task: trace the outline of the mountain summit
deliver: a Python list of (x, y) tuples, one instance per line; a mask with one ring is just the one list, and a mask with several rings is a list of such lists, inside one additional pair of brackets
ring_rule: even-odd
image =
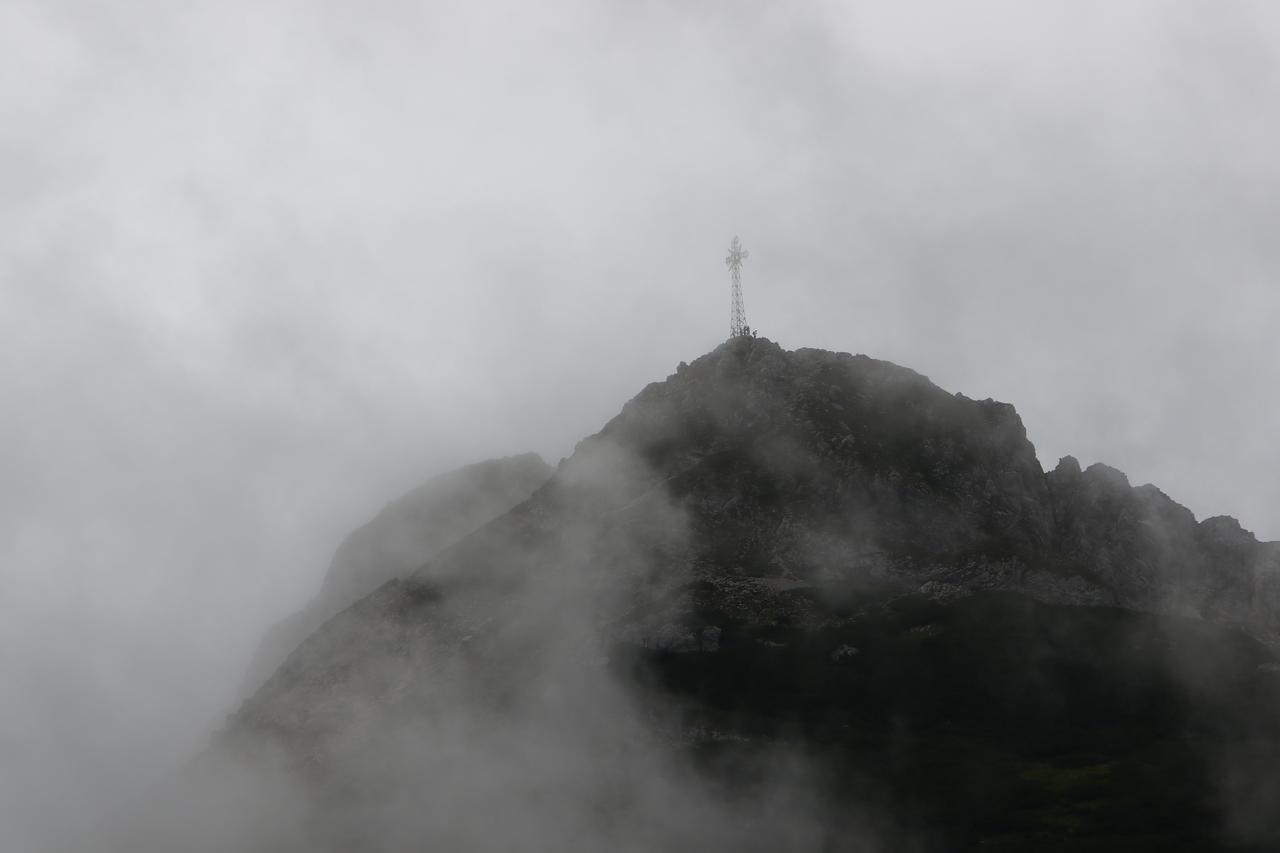
[(1016, 590), (1050, 603), (1106, 605), (1196, 616), (1239, 624), (1262, 637), (1280, 641), (1280, 543), (1262, 544), (1227, 516), (1197, 522), (1191, 513), (1152, 486), (1131, 487), (1122, 473), (1099, 463), (1083, 471), (1074, 457), (1066, 457), (1046, 476), (1013, 406), (946, 393), (915, 371), (866, 357), (808, 349), (788, 352), (766, 339), (737, 338), (639, 394), (600, 435), (632, 449), (667, 480), (672, 495), (692, 506), (703, 545), (757, 575), (797, 579), (878, 577), (939, 588)]
[(1200, 521), (1152, 486), (1133, 488), (1119, 471), (1066, 458), (1046, 474), (1012, 406), (945, 392), (914, 371), (867, 357), (807, 349), (788, 351), (763, 338), (736, 338), (642, 391), (521, 502), (354, 603), (314, 631), (236, 715), (192, 774), (194, 791), (223, 790), (225, 778), (249, 779), (289, 805), (218, 821), (212, 849), (723, 850), (1260, 850), (1280, 836), (1271, 802), (1280, 752), (1280, 665), (1271, 646), (1280, 625), (1280, 545), (1260, 543), (1229, 518)]

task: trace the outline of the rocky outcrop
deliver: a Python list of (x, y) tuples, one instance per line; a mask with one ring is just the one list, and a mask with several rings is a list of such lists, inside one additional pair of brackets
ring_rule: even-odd
[(1280, 628), (1280, 600), (1274, 595), (1280, 566), (1276, 559), (1275, 543), (1263, 544), (1230, 517), (1216, 517), (1197, 522), (1193, 514), (1152, 485), (1132, 487), (1122, 472), (1098, 463), (1082, 471), (1077, 460), (1065, 456), (1048, 476), (1055, 514), (1054, 558), (1057, 571), (1081, 578), (1109, 604), (1133, 609), (1176, 613), (1238, 624), (1265, 638), (1275, 639)]
[(669, 494), (689, 511), (697, 560), (714, 579), (732, 573), (826, 584), (888, 580), (908, 588), (1018, 591), (1049, 603), (1110, 606), (1207, 618), (1236, 624), (1267, 640), (1280, 636), (1278, 544), (1262, 544), (1230, 518), (1201, 521), (1154, 486), (1131, 487), (1124, 473), (1099, 463), (1085, 470), (1070, 456), (1045, 475), (1015, 409), (1007, 404), (946, 393), (914, 371), (865, 357), (811, 350), (786, 351), (764, 339), (738, 339), (643, 390), (599, 435), (631, 449), (663, 479)]
[(868, 357), (811, 350), (786, 351), (764, 339), (737, 339), (643, 391), (600, 434), (634, 450), (667, 480), (673, 496), (688, 503), (706, 557), (738, 564), (755, 574), (794, 577), (847, 576), (879, 571), (890, 563), (982, 560), (1044, 561), (1053, 535), (1047, 483), (1021, 422), (1011, 405), (946, 393), (916, 372)]

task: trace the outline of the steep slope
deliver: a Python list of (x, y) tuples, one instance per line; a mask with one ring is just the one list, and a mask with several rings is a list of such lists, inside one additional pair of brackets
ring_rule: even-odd
[(1119, 472), (1066, 459), (1046, 475), (1011, 406), (949, 394), (910, 370), (862, 356), (782, 348), (764, 339), (736, 339), (644, 390), (597, 434), (586, 440), (529, 499), (330, 620), (304, 642), (231, 721), (214, 754), (256, 758), (270, 749), (318, 807), (296, 849), (376, 849), (501, 849), (1148, 850), (1261, 850), (1280, 839), (1271, 797), (1280, 787), (1280, 662), (1264, 643), (1277, 628), (1277, 545), (1259, 543), (1227, 518), (1200, 522), (1153, 487), (1132, 488)]
[(349, 535), (338, 548), (326, 573), (322, 588), (305, 607), (268, 629), (246, 675), (243, 692), (246, 696), (259, 687), (300, 643), (323, 622), (388, 581), (408, 575), (439, 552), (526, 499), (549, 478), (553, 469), (534, 453), (480, 462), (437, 476), (387, 505), (373, 519)]

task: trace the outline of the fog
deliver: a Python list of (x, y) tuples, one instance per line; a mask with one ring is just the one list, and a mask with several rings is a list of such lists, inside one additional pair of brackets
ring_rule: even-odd
[(314, 594), (336, 544), (389, 500), (439, 471), (486, 457), (537, 450), (554, 463), (644, 386), (727, 335), (725, 247), (736, 232), (751, 252), (743, 274), (749, 323), (782, 344), (861, 352), (916, 368), (947, 389), (1015, 403), (1046, 467), (1067, 453), (1122, 468), (1134, 483), (1154, 482), (1201, 517), (1230, 513), (1264, 539), (1280, 539), (1276, 388), (1280, 201), (1279, 12), (1263, 2), (983, 3), (643, 4), (229, 2), (200, 9), (148, 1), (129, 4), (12, 0), (0, 9), (0, 473), (0, 848), (62, 850), (77, 826), (142, 790), (200, 747), (228, 711), (262, 630)]
[[(291, 658), (286, 671), (246, 705), (231, 736), (220, 739), (220, 750), (174, 778), (121, 833), (120, 850), (296, 851), (337, 850), (741, 850), (819, 849), (823, 844), (822, 802), (814, 793), (802, 756), (780, 748), (762, 751), (734, 791), (704, 781), (677, 753), (684, 734), (675, 708), (633, 700), (637, 691), (611, 676), (607, 636), (629, 611), (670, 608), (670, 597), (689, 580), (687, 518), (646, 464), (611, 439), (593, 439), (530, 504), (491, 526), (489, 535), (465, 540), (413, 574), (411, 586), (384, 587), (325, 625)], [(843, 806), (838, 825), (849, 836), (863, 832), (857, 807)], [(644, 633), (650, 620), (626, 620), (627, 632)], [(296, 772), (299, 751), (306, 756), (303, 773)]]

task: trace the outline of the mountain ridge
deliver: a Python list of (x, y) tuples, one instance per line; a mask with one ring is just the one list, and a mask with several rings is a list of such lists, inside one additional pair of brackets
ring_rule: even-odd
[(436, 475), (387, 504), (373, 518), (347, 535), (338, 547), (325, 574), (321, 588), (304, 607), (272, 625), (264, 635), (246, 673), (240, 693), (246, 697), (263, 684), (297, 646), (328, 619), (392, 579), (403, 576), (428, 557), (511, 509), (547, 480), (553, 470), (537, 453), (526, 453), (478, 462)]
[[(334, 849), (413, 850), (425, 844), (495, 851), (543, 840), (548, 851), (586, 842), (586, 849), (1069, 850), (1265, 850), (1280, 837), (1270, 800), (1280, 755), (1280, 662), (1274, 645), (1280, 598), (1280, 545), (1260, 542), (1231, 518), (1197, 519), (1154, 486), (1132, 487), (1121, 471), (1065, 457), (1046, 473), (1013, 406), (946, 392), (915, 371), (873, 358), (736, 338), (643, 389), (524, 499), (323, 622), (227, 722), (210, 755), (258, 767), (267, 754), (313, 805), (296, 850), (315, 849), (314, 838), (336, 838)], [(671, 819), (684, 806), (701, 817)], [(504, 825), (525, 828), (514, 842)]]
[[(1280, 636), (1280, 543), (1262, 543), (1227, 515), (1201, 520), (1152, 485), (1132, 487), (1123, 473), (1100, 462), (1082, 471), (1073, 457), (1065, 456), (1051, 472), (1043, 471), (1016, 410), (1008, 403), (949, 395), (916, 371), (867, 357), (802, 348), (789, 354), (765, 338), (730, 341), (661, 382), (651, 383), (600, 431), (600, 436), (645, 434), (648, 461), (661, 467), (666, 441), (687, 441), (709, 417), (721, 435), (732, 432), (743, 417), (749, 430), (765, 426), (751, 403), (786, 384), (802, 393), (790, 396), (782, 389), (782, 408), (831, 427), (809, 437), (826, 464), (836, 455), (855, 456), (861, 464), (851, 473), (872, 478), (906, 474), (911, 499), (924, 503), (929, 525), (917, 524), (893, 543), (902, 569), (913, 551), (926, 558), (964, 559), (966, 549), (1014, 558), (994, 577), (915, 567), (921, 583), (930, 581), (1022, 589), (1048, 601), (1110, 605), (1229, 619), (1273, 642)], [(681, 378), (706, 373), (721, 382), (745, 367), (754, 371), (742, 397), (748, 405), (736, 413), (731, 405), (710, 413), (682, 398)], [(886, 416), (885, 407), (849, 405), (849, 393), (891, 398), (888, 422), (860, 434), (841, 418), (847, 406), (862, 423)], [(918, 542), (921, 527), (935, 528), (948, 515), (954, 523), (950, 542)], [(822, 395), (821, 382), (837, 379), (841, 370), (858, 378), (842, 387), (844, 402)], [(964, 507), (933, 500), (939, 490), (963, 497)], [(876, 458), (887, 443), (892, 465), (887, 473)], [(964, 466), (978, 452), (987, 472)], [(1236, 577), (1220, 577), (1215, 565), (1234, 566)], [(881, 540), (885, 521), (898, 525), (902, 519), (880, 512)], [(685, 434), (672, 440), (673, 423), (686, 423)], [(873, 490), (878, 501), (899, 496)], [(955, 515), (968, 515), (968, 530)]]

